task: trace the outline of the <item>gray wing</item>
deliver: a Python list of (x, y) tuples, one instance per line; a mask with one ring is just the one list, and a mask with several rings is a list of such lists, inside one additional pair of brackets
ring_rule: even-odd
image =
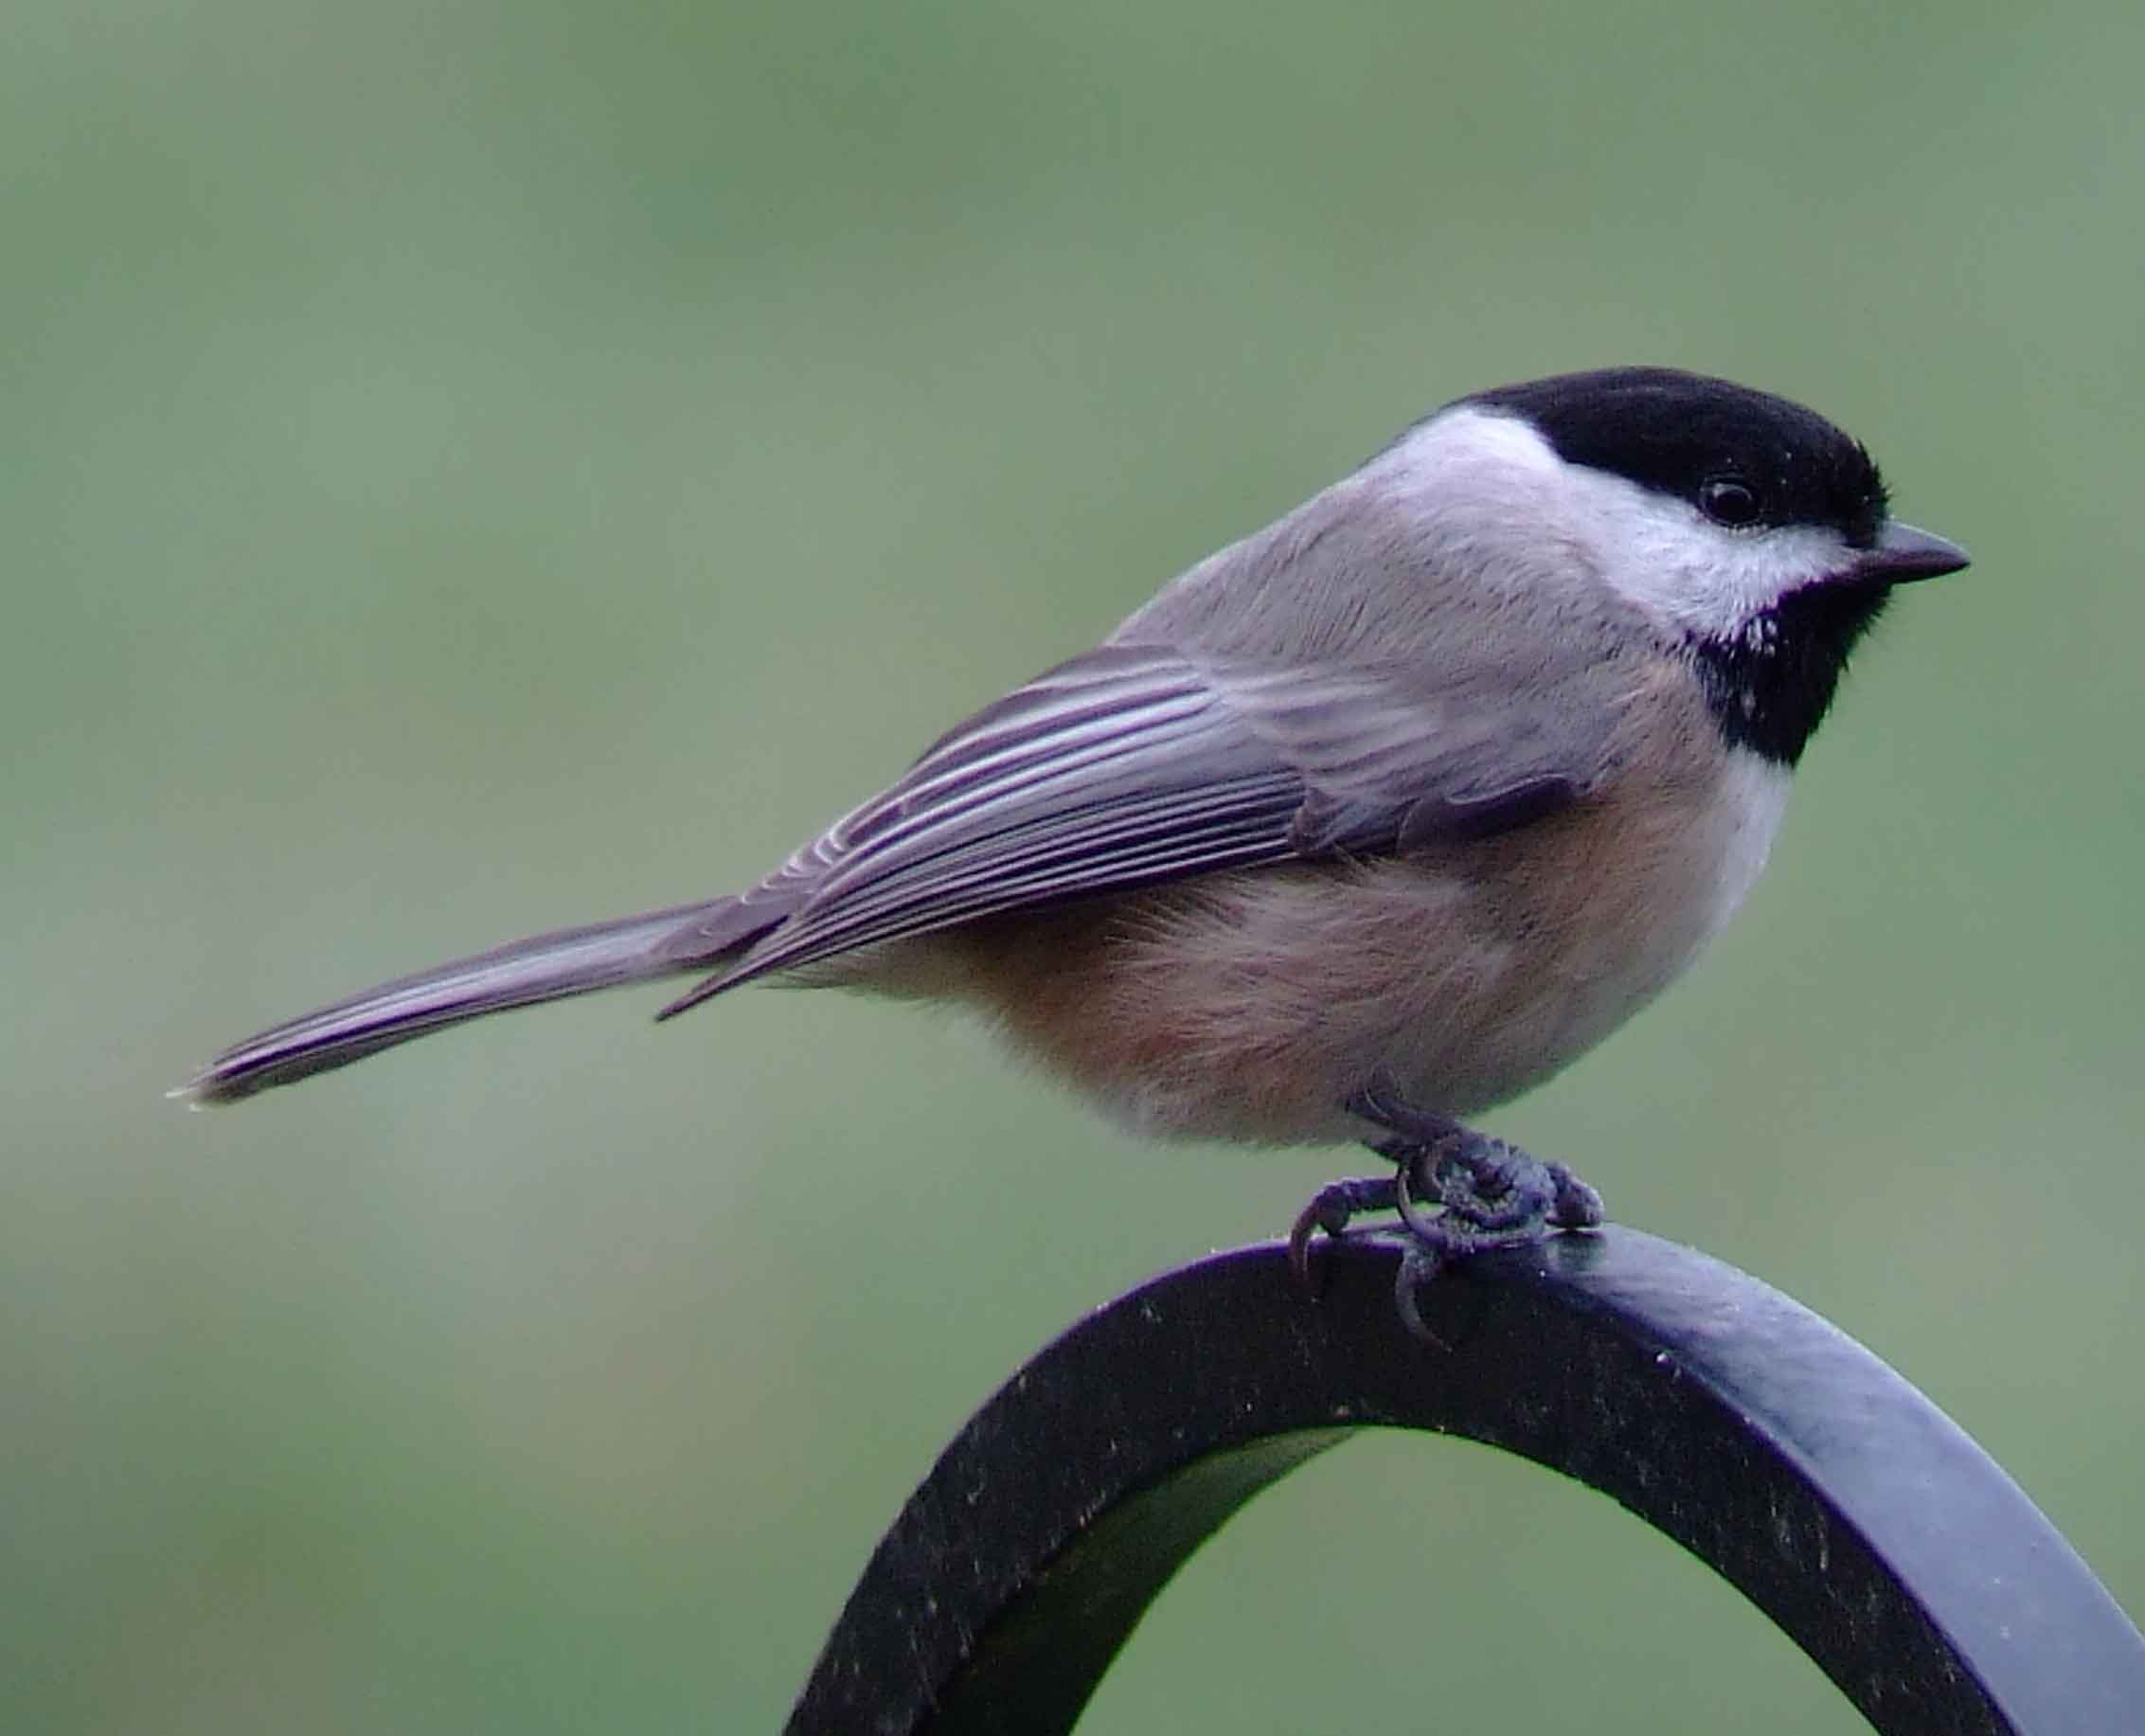
[(1435, 673), (1220, 659), (1156, 645), (1110, 644), (1052, 670), (966, 721), (932, 746), (901, 780), (836, 824), (745, 897), (786, 911), (788, 920), (666, 1012), (756, 977), (996, 912), (1268, 862), (1387, 852), (1443, 838), (1479, 836), (1532, 821), (1589, 793), (1606, 775), (1623, 680), (1608, 662), (1534, 674), (1531, 696), (1514, 698), (1509, 668), (1459, 653)]

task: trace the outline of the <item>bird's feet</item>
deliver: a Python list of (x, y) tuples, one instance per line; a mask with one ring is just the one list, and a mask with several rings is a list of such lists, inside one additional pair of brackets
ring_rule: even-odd
[(1597, 1191), (1562, 1163), (1545, 1162), (1504, 1141), (1477, 1133), (1449, 1117), (1413, 1107), (1385, 1083), (1375, 1083), (1350, 1101), (1348, 1110), (1387, 1133), (1370, 1147), (1396, 1165), (1393, 1175), (1341, 1180), (1319, 1190), (1299, 1214), (1289, 1236), (1289, 1259), (1299, 1279), (1309, 1284), (1309, 1246), (1317, 1230), (1337, 1238), (1362, 1211), (1397, 1209), (1409, 1233), (1410, 1246), (1396, 1280), (1396, 1300), (1404, 1324), (1417, 1335), (1437, 1342), (1421, 1320), (1416, 1299), (1417, 1289), (1457, 1258), (1489, 1249), (1525, 1245), (1544, 1239), (1552, 1228), (1586, 1228), (1603, 1222), (1603, 1202)]

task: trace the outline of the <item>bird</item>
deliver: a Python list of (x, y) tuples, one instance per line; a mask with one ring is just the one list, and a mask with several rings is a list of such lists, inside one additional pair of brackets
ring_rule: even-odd
[(1796, 766), (1830, 707), (1849, 659), (1899, 585), (1964, 569), (1963, 548), (1891, 516), (1886, 486), (1867, 449), (1819, 414), (1777, 395), (1674, 367), (1619, 366), (1479, 390), (1442, 405), (1296, 509), (1182, 572), (1100, 641), (956, 724), (895, 779), (742, 892), (520, 940), (388, 982), (229, 1047), (173, 1094), (198, 1105), (237, 1101), (494, 1011), (651, 979), (696, 976), (659, 1019), (762, 979), (966, 1005), (1119, 1123), (1149, 1136), (1278, 1146), (1361, 1142), (1393, 1167), (1320, 1189), (1289, 1232), (1292, 1260), (1367, 1210), (1399, 1209), (1409, 1237), (1402, 1299), (1453, 1261), (1602, 1221), (1601, 1197), (1569, 1170), (1475, 1129), (1473, 1119), (1547, 1079), (1606, 1037), (1679, 975), (1736, 911), (1767, 860)]

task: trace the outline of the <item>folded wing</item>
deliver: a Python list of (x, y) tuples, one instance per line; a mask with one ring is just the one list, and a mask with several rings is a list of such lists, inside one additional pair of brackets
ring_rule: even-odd
[[(1619, 677), (1608, 664), (1562, 671), (1531, 699), (1512, 695), (1509, 671), (1461, 658), (1435, 672), (1206, 659), (1164, 646), (1111, 644), (1052, 670), (970, 719), (933, 745), (900, 781), (835, 824), (746, 897), (791, 908), (786, 920), (664, 1012), (675, 1012), (730, 986), (994, 912), (1133, 888), (1200, 873), (1290, 859), (1383, 853), (1447, 837), (1478, 836), (1533, 821), (1585, 795), (1606, 776)], [(682, 951), (705, 945), (688, 926), (677, 939)]]

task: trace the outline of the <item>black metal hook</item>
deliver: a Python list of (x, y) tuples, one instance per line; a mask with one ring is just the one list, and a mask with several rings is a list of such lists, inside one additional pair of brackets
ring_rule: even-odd
[(1472, 1260), (1421, 1293), (1423, 1315), (1449, 1351), (1431, 1349), (1403, 1331), (1391, 1303), (1401, 1242), (1360, 1233), (1317, 1248), (1318, 1301), (1294, 1280), (1281, 1244), (1221, 1253), (1154, 1279), (1088, 1316), (1033, 1358), (961, 1430), (880, 1544), (791, 1715), (789, 1733), (1035, 1736), (1069, 1729), (1147, 1605), (1190, 1552), (1253, 1494), (1363, 1426), (1403, 1426), (1460, 1435), (1533, 1459), (1611, 1495), (1715, 1567), (1795, 1638), (1881, 1732), (2038, 1736), (2145, 1728), (2145, 1640), (2064, 1538), (1978, 1446), (1901, 1376), (1826, 1321), (1756, 1280), (1693, 1250), (1616, 1226)]

